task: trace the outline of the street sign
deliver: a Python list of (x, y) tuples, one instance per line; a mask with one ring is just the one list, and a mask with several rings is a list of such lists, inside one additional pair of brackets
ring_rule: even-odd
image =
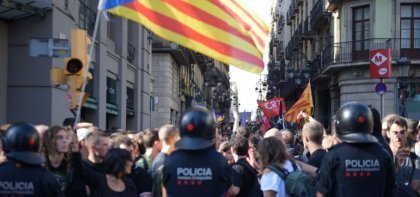
[(391, 69), (391, 62), (392, 64), (391, 55), (391, 49), (389, 48), (387, 49), (379, 49), (371, 50), (370, 53), (370, 77), (373, 78), (387, 78), (391, 77), (392, 70)]
[(381, 95), (385, 94), (385, 93), (387, 90), (386, 84), (382, 83), (377, 83), (377, 84), (375, 88), (376, 93), (379, 95)]
[(70, 52), (69, 41), (66, 39), (58, 39), (38, 38), (33, 38), (35, 39), (30, 39), (29, 44), (29, 52), (31, 57), (50, 57), (61, 58), (68, 57), (70, 56)]

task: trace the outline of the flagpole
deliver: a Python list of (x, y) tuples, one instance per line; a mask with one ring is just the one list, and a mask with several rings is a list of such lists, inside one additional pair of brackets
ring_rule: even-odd
[(88, 58), (87, 65), (85, 66), (83, 82), (81, 90), (81, 94), (79, 95), (78, 102), (78, 106), (75, 120), (73, 128), (76, 128), (77, 123), (80, 121), (81, 111), (82, 105), (82, 101), (84, 96), (87, 83), (87, 80), (90, 62), (91, 62), (91, 58), (95, 44), (98, 28), (100, 19), (100, 15), (102, 11), (102, 9), (99, 9), (96, 15), (96, 17), (94, 29), (92, 37), (92, 41), (90, 47), (88, 55)]

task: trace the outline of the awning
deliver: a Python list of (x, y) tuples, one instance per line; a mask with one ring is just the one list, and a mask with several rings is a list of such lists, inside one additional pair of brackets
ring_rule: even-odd
[(133, 109), (129, 107), (127, 107), (126, 112), (127, 116), (134, 117), (135, 116), (135, 112), (134, 109)]
[(109, 114), (114, 115), (118, 115), (119, 113), (119, 109), (117, 105), (109, 103), (106, 103), (106, 113)]
[(97, 103), (96, 99), (92, 97), (88, 97), (87, 101), (86, 102), (83, 106), (84, 108), (96, 110), (98, 109), (97, 104)]

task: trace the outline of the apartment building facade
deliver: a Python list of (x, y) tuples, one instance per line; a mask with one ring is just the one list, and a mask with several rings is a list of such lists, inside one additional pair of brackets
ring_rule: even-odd
[[(285, 97), (290, 107), (297, 99), (307, 81), (311, 82), (314, 101), (314, 116), (327, 126), (331, 123), (331, 118), (341, 104), (350, 101), (358, 101), (373, 106), (384, 114), (395, 113), (409, 118), (420, 119), (420, 55), (420, 4), (413, 0), (352, 0), (348, 1), (338, 0), (295, 0), (285, 1), (277, 1), (277, 6), (273, 10), (273, 17), (278, 25), (283, 25), (281, 19), (285, 20), (283, 28), (274, 29), (272, 37), (280, 35), (279, 39), (272, 39), (271, 46), (279, 46), (278, 42), (283, 41), (282, 49), (274, 51), (270, 46), (271, 61), (269, 65), (276, 70), (284, 70), (281, 80), (275, 82), (280, 88), (279, 96)], [(369, 50), (391, 48), (392, 57), (392, 77), (382, 79), (387, 88), (383, 97), (376, 93), (375, 88), (381, 79), (371, 78), (369, 67), (370, 63)], [(289, 31), (290, 37), (284, 35), (284, 31)]]
[[(1, 71), (0, 92), (0, 123), (26, 121), (35, 124), (45, 124), (50, 125), (61, 124), (64, 119), (73, 116), (67, 106), (67, 86), (55, 86), (50, 83), (50, 68), (55, 67), (63, 67), (63, 58), (45, 57), (29, 57), (29, 39), (36, 38), (69, 39), (71, 29), (77, 28), (86, 29), (90, 37), (92, 37), (97, 11), (98, 0), (80, 0), (74, 1), (43, 0), (34, 2), (10, 1), (12, 4), (1, 4), (0, 25), (0, 67)], [(102, 129), (119, 128), (131, 130), (141, 130), (151, 126), (151, 122), (152, 64), (152, 47), (151, 34), (147, 29), (136, 23), (111, 15), (106, 16), (100, 14), (100, 24), (89, 70), (93, 76), (87, 87), (90, 96), (87, 103), (82, 107), (82, 120), (93, 123)]]

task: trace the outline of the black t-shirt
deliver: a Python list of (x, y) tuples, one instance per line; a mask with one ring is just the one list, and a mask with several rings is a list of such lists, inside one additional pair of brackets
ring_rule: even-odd
[(58, 167), (53, 167), (48, 159), (47, 158), (47, 162), (48, 170), (53, 174), (60, 186), (61, 191), (64, 193), (68, 186), (67, 171), (67, 162), (63, 160)]
[(105, 173), (105, 169), (104, 164), (103, 162), (99, 163), (94, 163), (89, 160), (85, 159), (87, 160), (83, 160), (83, 164), (88, 168), (91, 170), (93, 170), (97, 172)]
[(391, 157), (385, 151), (378, 143), (356, 143), (352, 144), (348, 143), (343, 143), (336, 146), (326, 154), (324, 160), (321, 164), (317, 178), (317, 190), (327, 196), (353, 197), (358, 196), (392, 196), (395, 178), (392, 161)]
[[(245, 158), (240, 158), (236, 163), (232, 165), (233, 173), (233, 185), (234, 185), (240, 188), (240, 191), (237, 197), (248, 197), (253, 186), (254, 182), (255, 179), (256, 181), (256, 176), (257, 172), (256, 171), (252, 172), (248, 169), (252, 169), (252, 168)], [(246, 167), (244, 166), (248, 166), (248, 168)]]
[(44, 168), (38, 165), (29, 165), (18, 162), (12, 161), (8, 161), (0, 164), (0, 196), (11, 196), (34, 197), (59, 197), (63, 195), (60, 189), (60, 187), (53, 174), (49, 172)]
[(155, 158), (152, 165), (149, 169), (149, 172), (152, 177), (153, 181), (153, 185), (152, 194), (153, 197), (158, 197), (162, 196), (161, 188), (162, 186), (161, 175), (162, 177), (162, 170), (164, 163), (165, 158), (168, 156), (166, 153), (160, 152)]
[(74, 171), (71, 167), (66, 160), (63, 160), (58, 167), (53, 167), (48, 159), (47, 160), (46, 164), (48, 168), (48, 169), (55, 177), (60, 186), (61, 191), (67, 196), (87, 197), (86, 186), (86, 184), (81, 180), (79, 176), (76, 175)]
[(320, 168), (321, 163), (323, 159), (326, 154), (326, 151), (323, 149), (319, 149), (315, 151), (310, 155), (308, 162), (308, 164), (309, 164), (317, 168)]
[(166, 189), (168, 197), (216, 197), (224, 196), (224, 194), (232, 184), (231, 179), (231, 169), (227, 162), (220, 153), (219, 153), (212, 147), (210, 148), (196, 151), (176, 150), (164, 160), (163, 177), (162, 182)]
[(111, 197), (115, 196), (132, 197), (137, 196), (137, 191), (135, 186), (131, 179), (127, 178), (124, 179), (125, 186), (125, 190), (121, 192), (115, 192), (108, 186), (106, 177), (105, 173), (101, 173), (90, 169), (83, 165), (80, 153), (72, 153), (72, 163), (75, 169), (78, 176), (80, 176), (91, 189), (91, 197)]
[(151, 193), (152, 191), (153, 184), (152, 183), (152, 178), (148, 172), (147, 172), (142, 168), (135, 168), (135, 166), (134, 165), (131, 174), (128, 176), (133, 182), (136, 187), (138, 195), (143, 194)]

